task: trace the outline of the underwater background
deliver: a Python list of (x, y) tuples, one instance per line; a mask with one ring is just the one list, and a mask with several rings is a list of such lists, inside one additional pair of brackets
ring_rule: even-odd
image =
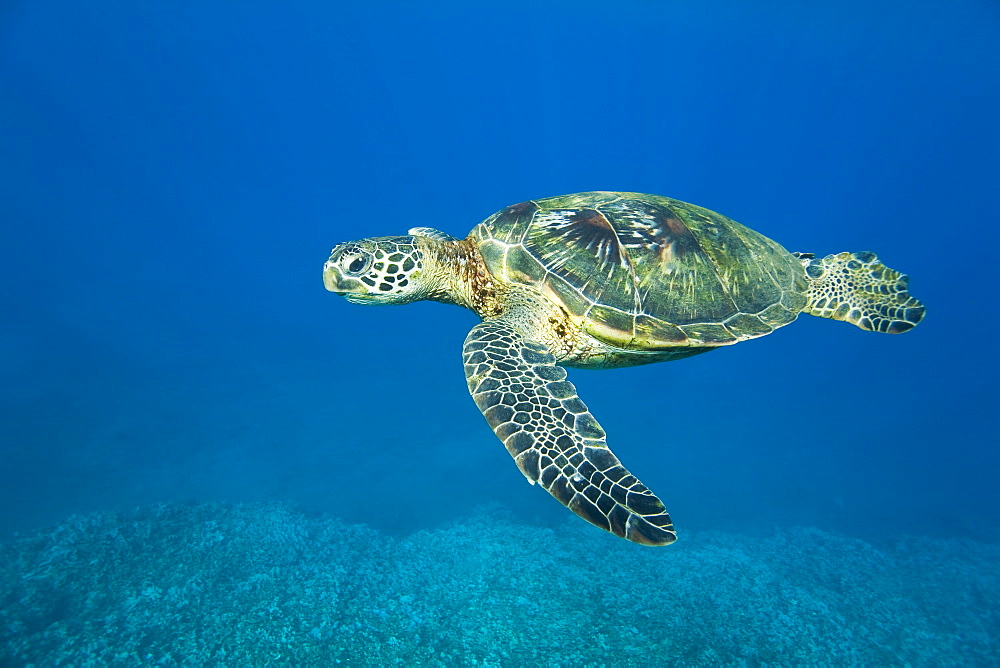
[[(6, 2), (0, 10), (0, 665), (655, 665), (716, 663), (986, 665), (1000, 664), (1000, 534), (996, 253), (1000, 133), (1000, 5), (992, 1), (886, 2), (192, 3)], [(459, 351), (475, 314), (433, 302), (381, 309), (351, 305), (322, 288), (321, 267), (336, 242), (430, 226), (461, 236), (495, 210), (523, 200), (589, 190), (626, 190), (666, 195), (717, 210), (799, 252), (870, 251), (911, 278), (910, 291), (929, 307), (924, 323), (908, 334), (890, 337), (807, 316), (769, 336), (691, 359), (630, 369), (569, 373), (623, 463), (665, 501), (680, 536), (671, 548), (642, 548), (590, 527), (526, 481), (467, 395)]]

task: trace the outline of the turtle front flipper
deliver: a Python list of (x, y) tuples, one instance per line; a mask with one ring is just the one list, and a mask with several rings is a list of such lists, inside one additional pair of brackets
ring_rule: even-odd
[(566, 372), (542, 344), (526, 339), (514, 322), (500, 318), (481, 323), (472, 329), (465, 342), (463, 355), (469, 390), (490, 425), (507, 448), (522, 472), (533, 485), (536, 481), (559, 501), (585, 520), (620, 537), (646, 545), (666, 545), (676, 540), (676, 533), (661, 501), (622, 465), (606, 444), (604, 431), (578, 396), (574, 385), (566, 380)]

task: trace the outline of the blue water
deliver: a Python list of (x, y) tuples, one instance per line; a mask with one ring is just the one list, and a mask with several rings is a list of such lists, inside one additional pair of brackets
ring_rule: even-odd
[[(995, 261), (1000, 143), (1000, 8), (986, 0), (948, 3), (433, 3), (6, 3), (0, 11), (0, 528), (0, 663), (253, 664), (406, 663), (488, 665), (659, 665), (677, 662), (1000, 663), (998, 448)], [(677, 545), (653, 550), (629, 545), (581, 522), (521, 475), (466, 393), (459, 348), (475, 314), (431, 302), (382, 309), (352, 305), (323, 289), (320, 273), (332, 245), (431, 225), (460, 237), (486, 215), (516, 202), (590, 189), (659, 193), (717, 210), (800, 252), (872, 251), (911, 278), (911, 292), (929, 306), (924, 323), (900, 337), (866, 333), (845, 324), (806, 316), (770, 336), (692, 359), (616, 371), (571, 371), (571, 377), (623, 462), (665, 501), (681, 536)]]

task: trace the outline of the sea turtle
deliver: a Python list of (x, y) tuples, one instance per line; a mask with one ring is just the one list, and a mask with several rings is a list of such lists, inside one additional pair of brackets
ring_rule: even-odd
[(820, 258), (804, 253), (791, 253), (772, 240), (713, 211), (665, 197), (627, 192), (587, 192), (514, 204), (484, 219), (463, 240), (428, 227), (415, 227), (405, 236), (378, 237), (343, 243), (333, 249), (322, 274), (326, 288), (356, 304), (399, 304), (428, 299), (471, 308), (482, 318), (465, 339), (463, 354), (465, 373), (472, 397), (529, 482), (538, 484), (582, 518), (618, 536), (645, 545), (667, 545), (676, 539), (675, 530), (662, 502), (621, 464), (606, 444), (606, 434), (580, 398), (563, 367), (614, 368), (683, 358), (763, 335), (789, 323), (802, 313), (851, 322), (864, 330), (896, 334), (910, 329), (924, 317), (924, 306), (907, 292), (907, 277), (881, 264), (872, 252), (845, 252)]

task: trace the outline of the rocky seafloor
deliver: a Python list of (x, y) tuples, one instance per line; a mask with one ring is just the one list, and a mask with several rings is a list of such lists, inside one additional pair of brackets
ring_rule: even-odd
[(612, 537), (571, 518), (558, 530), (519, 525), (498, 510), (487, 510), (447, 526), (399, 538), (281, 504), (166, 504), (124, 513), (74, 515), (56, 528), (0, 543), (0, 665), (132, 666), (405, 665), (546, 666), (767, 664), (998, 665), (1000, 656), (1000, 546), (963, 539), (906, 538), (877, 545), (811, 528), (776, 530), (762, 537), (706, 531), (687, 534), (671, 548), (643, 548)]

